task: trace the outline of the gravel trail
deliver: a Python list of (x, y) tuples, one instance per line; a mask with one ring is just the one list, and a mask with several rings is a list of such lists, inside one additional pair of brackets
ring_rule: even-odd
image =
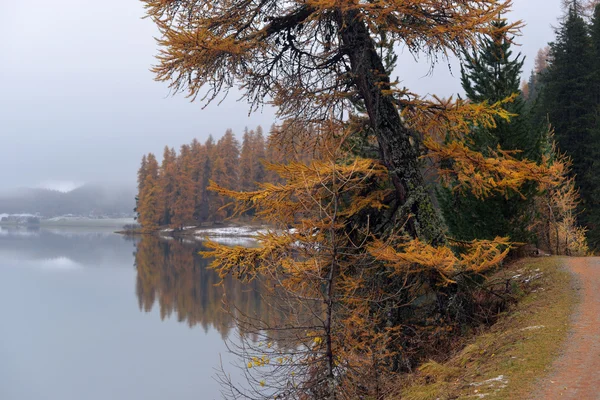
[(554, 362), (551, 374), (539, 383), (539, 391), (534, 398), (539, 400), (566, 399), (589, 400), (600, 400), (600, 257), (590, 257), (588, 258), (575, 258), (565, 259), (566, 265), (578, 279), (577, 287), (581, 292), (581, 301), (574, 316), (572, 329), (561, 357)]

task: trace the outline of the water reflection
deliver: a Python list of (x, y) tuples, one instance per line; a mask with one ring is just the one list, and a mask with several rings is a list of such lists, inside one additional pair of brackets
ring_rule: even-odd
[[(0, 232), (0, 313), (3, 319), (0, 325), (0, 399), (30, 400), (47, 399), (76, 400), (135, 399), (156, 400), (170, 398), (183, 400), (220, 398), (220, 385), (214, 380), (215, 368), (235, 362), (222, 339), (233, 330), (232, 316), (222, 311), (222, 289), (213, 285), (219, 280), (212, 271), (206, 269), (206, 261), (194, 254), (200, 249), (197, 243), (166, 242), (149, 237), (140, 242), (124, 238), (107, 230), (2, 228)], [(256, 290), (228, 281), (224, 287), (251, 313), (266, 313), (260, 295)], [(170, 315), (170, 320), (160, 321)], [(231, 370), (234, 380), (236, 370)]]
[(58, 269), (65, 266), (94, 267), (116, 267), (131, 265), (132, 250), (135, 239), (125, 240), (108, 229), (103, 230), (77, 229), (52, 229), (36, 227), (0, 227), (0, 256), (4, 261), (13, 260), (15, 265), (21, 265), (25, 263), (51, 269), (53, 265)]
[(178, 321), (187, 323), (191, 327), (199, 324), (206, 330), (214, 327), (225, 339), (236, 326), (236, 317), (246, 316), (272, 322), (279, 316), (271, 302), (262, 296), (260, 283), (242, 284), (233, 278), (226, 278), (221, 285), (219, 275), (208, 267), (210, 261), (197, 254), (203, 249), (201, 244), (188, 241), (166, 240), (151, 236), (145, 236), (136, 244), (135, 263), (137, 271), (136, 289), (140, 310), (150, 312), (157, 303), (162, 320), (174, 314)]

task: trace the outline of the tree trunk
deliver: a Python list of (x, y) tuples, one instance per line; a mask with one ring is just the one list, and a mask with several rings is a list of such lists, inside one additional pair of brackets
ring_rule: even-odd
[(399, 207), (393, 222), (405, 224), (407, 217), (412, 216), (405, 228), (411, 236), (435, 244), (446, 243), (439, 212), (434, 208), (424, 183), (416, 148), (411, 142), (411, 134), (400, 118), (399, 110), (392, 97), (383, 93), (390, 88), (390, 80), (365, 23), (358, 19), (356, 12), (345, 12), (339, 12), (336, 19), (345, 53), (349, 58), (354, 85), (364, 102), (370, 122), (378, 141), (382, 161), (389, 170), (391, 180), (394, 186)]

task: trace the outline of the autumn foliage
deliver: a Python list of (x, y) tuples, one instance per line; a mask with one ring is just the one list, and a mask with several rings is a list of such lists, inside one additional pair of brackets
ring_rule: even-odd
[[(434, 205), (423, 172), (426, 160), (443, 182), (452, 181), (455, 192), (468, 192), (479, 198), (517, 194), (526, 182), (548, 188), (564, 183), (565, 164), (549, 158), (538, 164), (499, 147), (482, 152), (469, 147), (474, 127), (495, 128), (499, 121), (509, 122), (513, 116), (505, 107), (516, 99), (516, 94), (493, 102), (419, 97), (390, 78), (397, 59), (394, 48), (403, 46), (416, 56), (426, 54), (431, 60), (477, 48), (481, 36), (512, 34), (521, 22), (491, 25), (512, 6), (510, 0), (406, 1), (307, 0), (272, 1), (145, 0), (148, 15), (160, 29), (158, 64), (153, 68), (158, 80), (167, 81), (174, 91), (186, 91), (191, 98), (210, 103), (236, 86), (255, 109), (268, 102), (278, 107), (278, 116), (287, 122), (271, 132), (270, 139), (293, 153), (300, 146), (312, 148), (315, 159), (251, 167), (249, 157), (239, 156), (246, 169), (227, 175), (237, 168), (225, 156), (211, 163), (210, 185), (206, 184), (209, 214), (219, 218), (250, 213), (274, 226), (270, 232), (258, 236), (258, 248), (228, 247), (209, 241), (206, 256), (215, 257), (212, 266), (223, 279), (232, 276), (244, 281), (265, 280), (266, 286), (288, 299), (292, 311), (290, 320), (274, 327), (255, 320), (256, 329), (266, 339), (258, 343), (250, 342), (243, 348), (244, 368), (251, 386), (245, 391), (229, 384), (231, 397), (314, 399), (385, 398), (387, 380), (419, 365), (425, 344), (442, 340), (466, 318), (475, 319), (468, 309), (476, 301), (472, 288), (485, 280), (485, 274), (502, 264), (510, 249), (510, 239), (503, 237), (459, 243), (448, 236), (438, 209)], [(165, 211), (155, 224), (171, 224), (176, 213), (164, 165), (157, 176), (164, 181), (158, 203)], [(253, 187), (239, 180), (251, 171), (273, 177)], [(284, 330), (291, 332), (289, 346), (273, 345), (270, 334)], [(234, 208), (222, 207), (231, 199)], [(233, 139), (223, 137), (221, 147)]]
[(565, 155), (559, 152), (552, 133), (550, 132), (547, 145), (544, 154), (544, 162), (562, 166), (558, 179), (554, 184), (542, 183), (537, 194), (534, 198), (534, 210), (536, 214), (530, 229), (536, 234), (540, 247), (552, 254), (558, 255), (585, 256), (589, 254), (589, 250), (586, 238), (586, 229), (577, 224), (577, 210), (580, 199), (575, 183), (575, 179), (571, 176), (571, 160)]
[[(232, 276), (248, 283), (261, 276), (294, 301), (294, 323), (276, 328), (291, 331), (295, 346), (279, 347), (262, 347), (250, 342), (245, 347), (251, 398), (266, 398), (282, 389), (288, 398), (308, 398), (315, 393), (317, 398), (359, 398), (364, 395), (380, 398), (386, 394), (385, 382), (393, 371), (399, 372), (419, 362), (418, 347), (437, 336), (428, 324), (433, 324), (440, 329), (457, 329), (451, 315), (448, 293), (463, 285), (474, 276), (482, 275), (501, 264), (512, 246), (508, 238), (460, 243), (461, 252), (447, 245), (436, 245), (409, 236), (403, 228), (408, 221), (398, 222), (392, 233), (383, 238), (375, 225), (356, 225), (357, 217), (369, 220), (388, 210), (387, 200), (393, 191), (387, 182), (388, 171), (380, 162), (355, 156), (347, 151), (343, 133), (340, 144), (320, 151), (321, 157), (309, 163), (267, 164), (267, 168), (281, 176), (282, 184), (259, 184), (258, 190), (238, 192), (213, 184), (208, 188), (234, 201), (236, 214), (242, 214), (252, 208), (256, 216), (275, 227), (270, 233), (257, 236), (260, 246), (256, 248), (228, 247), (208, 241), (205, 255), (216, 258), (212, 265), (223, 279)], [(506, 163), (520, 174), (529, 171), (542, 182), (554, 182), (552, 170), (559, 167), (553, 163), (543, 166), (528, 162), (521, 163), (506, 154), (491, 170)], [(465, 185), (475, 193), (482, 193), (478, 180), (466, 180)], [(435, 308), (437, 317), (427, 322), (414, 317), (420, 313), (431, 313)], [(493, 173), (485, 181), (496, 190), (502, 190), (503, 184), (495, 181)], [(269, 327), (258, 324), (264, 336), (261, 343), (270, 343)], [(437, 299), (435, 303), (416, 304), (430, 296)], [(400, 317), (403, 322), (397, 326), (393, 321)], [(519, 180), (511, 186), (517, 189)]]
[(275, 143), (268, 144), (261, 127), (254, 130), (245, 130), (242, 146), (230, 129), (215, 143), (211, 136), (203, 145), (195, 139), (191, 144), (182, 146), (178, 155), (174, 149), (165, 147), (161, 165), (159, 165), (154, 154), (144, 155), (138, 174), (138, 187), (137, 208), (138, 220), (146, 231), (152, 231), (164, 225), (177, 229), (190, 225), (196, 226), (206, 221), (221, 221), (230, 216), (231, 212), (223, 208), (230, 200), (219, 196), (207, 189), (211, 181), (226, 187), (242, 190), (250, 190), (255, 188), (258, 182), (265, 182), (272, 178), (264, 168), (263, 162), (267, 160), (277, 162), (286, 159)]

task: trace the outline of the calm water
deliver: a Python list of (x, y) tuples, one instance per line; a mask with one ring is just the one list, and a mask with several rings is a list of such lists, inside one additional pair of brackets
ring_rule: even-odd
[[(9, 230), (0, 227), (0, 400), (58, 399), (62, 400), (103, 399), (220, 399), (220, 386), (215, 380), (215, 369), (220, 365), (220, 356), (227, 367), (234, 359), (227, 351), (224, 339), (237, 337), (230, 315), (223, 311), (223, 289), (214, 285), (219, 281), (217, 275), (206, 268), (206, 261), (196, 255), (199, 245), (174, 241), (161, 241), (152, 237), (133, 241), (111, 233), (55, 230)], [(246, 313), (264, 313), (258, 293), (228, 280), (224, 289)], [(235, 376), (235, 369), (227, 368)]]

